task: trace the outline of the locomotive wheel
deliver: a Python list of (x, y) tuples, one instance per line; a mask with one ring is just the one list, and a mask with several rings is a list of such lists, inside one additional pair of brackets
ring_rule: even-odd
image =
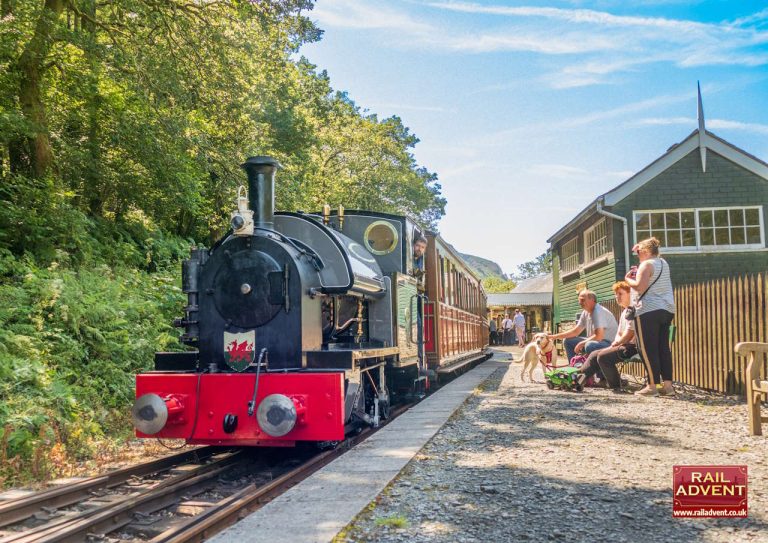
[(553, 383), (551, 380), (547, 380), (546, 383), (548, 389), (552, 390), (555, 388)]
[(577, 392), (581, 392), (584, 390), (584, 386), (582, 384), (578, 384), (578, 383), (574, 386), (574, 390)]

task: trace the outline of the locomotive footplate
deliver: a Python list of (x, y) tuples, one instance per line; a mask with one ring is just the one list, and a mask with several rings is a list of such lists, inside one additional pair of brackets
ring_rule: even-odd
[(381, 348), (348, 350), (315, 350), (306, 352), (307, 369), (343, 369), (347, 370), (364, 369), (371, 365), (375, 365), (377, 359), (389, 357), (393, 357), (399, 354), (399, 348), (395, 347), (385, 347)]

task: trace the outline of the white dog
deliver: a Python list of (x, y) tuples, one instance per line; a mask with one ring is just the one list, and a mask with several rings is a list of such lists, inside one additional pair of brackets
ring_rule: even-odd
[(541, 364), (544, 371), (547, 371), (547, 366), (555, 366), (558, 358), (558, 354), (553, 341), (549, 339), (545, 333), (538, 333), (534, 335), (532, 342), (525, 346), (521, 359), (514, 362), (523, 362), (523, 367), (521, 371), (521, 380), (524, 380), (525, 371), (528, 370), (529, 382), (533, 381), (532, 376), (537, 364)]

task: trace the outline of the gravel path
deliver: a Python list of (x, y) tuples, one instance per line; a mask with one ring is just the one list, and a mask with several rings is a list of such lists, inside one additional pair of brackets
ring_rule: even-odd
[[(747, 432), (744, 402), (696, 392), (681, 393), (675, 398), (643, 398), (592, 388), (581, 394), (547, 390), (543, 384), (520, 383), (518, 363), (498, 370), (427, 445), (374, 503), (337, 537), (337, 541), (478, 542), (534, 541), (677, 542), (768, 541), (768, 437), (750, 437)], [(672, 466), (678, 464), (746, 464), (749, 470), (749, 519), (676, 519), (671, 516)], [(497, 359), (509, 358), (508, 353), (497, 353)]]

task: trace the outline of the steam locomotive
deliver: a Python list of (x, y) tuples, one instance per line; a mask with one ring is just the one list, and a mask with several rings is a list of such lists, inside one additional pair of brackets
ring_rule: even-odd
[[(137, 375), (133, 419), (138, 437), (181, 438), (192, 444), (259, 446), (291, 446), (300, 441), (335, 443), (363, 425), (376, 425), (390, 414), (390, 406), (405, 397), (422, 394), (441, 377), (488, 357), (485, 295), (479, 281), (452, 248), (434, 233), (424, 231), (409, 217), (366, 211), (323, 210), (321, 214), (274, 212), (274, 182), (279, 163), (271, 157), (255, 156), (241, 165), (248, 177), (248, 196), (240, 195), (229, 232), (209, 249), (195, 247), (182, 267), (182, 289), (188, 298), (183, 317), (174, 322), (184, 330), (180, 340), (194, 349), (182, 352), (157, 352), (154, 370)], [(415, 271), (411, 242), (421, 235), (428, 238), (425, 272)]]

